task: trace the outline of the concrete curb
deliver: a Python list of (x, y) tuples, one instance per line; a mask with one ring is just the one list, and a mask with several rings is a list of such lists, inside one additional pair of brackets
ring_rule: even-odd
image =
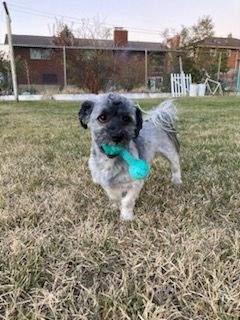
[[(38, 101), (42, 100), (43, 95), (19, 95), (19, 101)], [(14, 96), (12, 95), (8, 95), (4, 96), (0, 96), (0, 101), (14, 101)]]
[[(52, 96), (54, 100), (69, 101), (75, 101), (90, 100), (96, 98), (97, 96), (101, 96), (105, 94), (94, 95), (96, 94), (57, 94)], [(171, 94), (169, 93), (122, 93), (123, 96), (130, 99), (144, 99), (163, 98), (167, 98), (171, 97)]]
[[(96, 98), (97, 96), (101, 96), (105, 94), (94, 95), (96, 94), (55, 94), (51, 96), (49, 96), (49, 99), (53, 98), (51, 99), (58, 101), (77, 101), (90, 100)], [(144, 99), (165, 98), (170, 98), (172, 94), (168, 93), (122, 93), (123, 96), (130, 99), (140, 99), (138, 100)], [(19, 95), (19, 101), (39, 101), (43, 99), (44, 95)], [(8, 95), (4, 96), (0, 96), (0, 101), (14, 101), (14, 96), (12, 95)]]

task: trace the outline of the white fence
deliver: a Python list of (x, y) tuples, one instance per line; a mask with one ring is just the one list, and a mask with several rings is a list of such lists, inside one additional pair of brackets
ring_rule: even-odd
[(171, 74), (171, 93), (173, 97), (175, 97), (186, 96), (188, 93), (189, 95), (190, 85), (192, 82), (191, 74), (186, 74), (182, 73), (180, 74)]

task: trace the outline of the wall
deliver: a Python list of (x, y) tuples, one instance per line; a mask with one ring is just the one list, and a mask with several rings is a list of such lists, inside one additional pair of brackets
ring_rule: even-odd
[(43, 73), (52, 74), (57, 74), (57, 81), (56, 85), (64, 85), (63, 67), (63, 63), (62, 59), (63, 59), (62, 49), (54, 49), (52, 56), (50, 60), (34, 60), (30, 59), (30, 48), (25, 48), (15, 47), (14, 50), (15, 56), (22, 62), (17, 69), (18, 84), (28, 84), (27, 69), (29, 69), (29, 75), (30, 85), (33, 84), (43, 85), (44, 83), (42, 77)]
[[(107, 82), (108, 86), (118, 85), (121, 87), (127, 86), (127, 89), (131, 90), (131, 86), (136, 87), (140, 85), (145, 86), (145, 53), (142, 51), (114, 51), (114, 58), (111, 63), (111, 57), (107, 55), (105, 59), (104, 56), (97, 61), (101, 63), (101, 67), (97, 68), (99, 71), (95, 70), (97, 65), (96, 60), (92, 61), (90, 51), (88, 60), (86, 60), (90, 66), (83, 64), (83, 59), (81, 58), (83, 54), (88, 56), (88, 51), (84, 50), (75, 50), (66, 48), (67, 72), (67, 81), (68, 85), (76, 85), (86, 90), (85, 82), (92, 84), (101, 77)], [(53, 49), (53, 53), (50, 60), (36, 60), (30, 59), (30, 48), (16, 47), (15, 50), (15, 56), (21, 60), (21, 68), (17, 67), (18, 73), (18, 81), (19, 85), (27, 85), (30, 79), (30, 85), (39, 86), (43, 86), (44, 85), (42, 77), (44, 73), (55, 74), (57, 75), (57, 81), (54, 85), (59, 87), (64, 85), (63, 62), (63, 56), (62, 49)], [(166, 71), (166, 54), (162, 52), (148, 52), (148, 77), (163, 76)], [(100, 87), (96, 90), (87, 87), (87, 89), (93, 92), (97, 92), (105, 89), (100, 82)], [(108, 65), (104, 67), (104, 62), (108, 62)], [(118, 62), (115, 57), (120, 57)], [(91, 79), (91, 74), (93, 75)]]
[(231, 50), (230, 54), (228, 58), (228, 66), (230, 69), (234, 69), (238, 67), (237, 61), (239, 60), (240, 62), (240, 50)]

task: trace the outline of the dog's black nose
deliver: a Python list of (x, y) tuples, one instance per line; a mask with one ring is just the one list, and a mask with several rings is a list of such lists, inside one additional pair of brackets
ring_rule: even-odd
[(113, 141), (113, 142), (118, 143), (122, 142), (123, 138), (123, 134), (114, 134), (116, 135), (111, 135), (111, 137)]

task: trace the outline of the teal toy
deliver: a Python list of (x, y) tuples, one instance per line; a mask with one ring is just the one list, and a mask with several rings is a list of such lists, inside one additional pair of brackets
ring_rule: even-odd
[(139, 180), (144, 179), (148, 176), (150, 171), (150, 167), (148, 163), (146, 161), (139, 159), (134, 158), (126, 149), (121, 146), (117, 145), (111, 145), (103, 144), (102, 147), (104, 151), (107, 155), (114, 156), (120, 156), (128, 165), (129, 166), (128, 171), (130, 175), (133, 180)]

